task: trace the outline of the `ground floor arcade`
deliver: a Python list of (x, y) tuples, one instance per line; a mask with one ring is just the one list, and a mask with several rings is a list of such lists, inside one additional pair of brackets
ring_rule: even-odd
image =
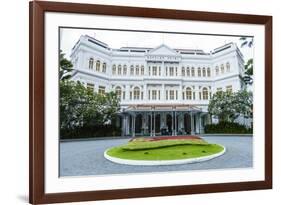
[(179, 135), (194, 134), (199, 134), (204, 132), (204, 126), (210, 123), (210, 117), (207, 112), (204, 112), (200, 109), (193, 106), (185, 105), (163, 106), (139, 105), (129, 107), (122, 112), (119, 116), (118, 125), (122, 130), (122, 135), (125, 136), (129, 135), (134, 137), (135, 136), (147, 136), (168, 135), (175, 136)]

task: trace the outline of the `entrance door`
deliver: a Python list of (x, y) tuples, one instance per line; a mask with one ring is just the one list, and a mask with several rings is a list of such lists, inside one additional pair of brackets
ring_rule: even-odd
[(160, 118), (161, 120), (160, 114), (156, 114), (158, 115), (155, 115), (155, 134), (160, 134), (160, 121), (161, 123)]
[(184, 116), (184, 129), (187, 134), (190, 134), (191, 132), (191, 120), (190, 115), (186, 113)]
[(170, 133), (172, 133), (172, 116), (169, 114), (167, 114), (166, 119), (167, 119), (166, 123), (167, 121), (167, 126), (169, 134)]
[(142, 124), (142, 116), (143, 115), (139, 114), (137, 115), (135, 121), (136, 119), (135, 124), (135, 133), (140, 134), (141, 134)]

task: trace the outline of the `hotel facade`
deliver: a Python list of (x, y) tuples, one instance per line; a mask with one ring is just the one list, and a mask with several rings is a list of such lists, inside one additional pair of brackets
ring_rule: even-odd
[(208, 113), (208, 104), (212, 94), (221, 91), (230, 91), (234, 92), (243, 89), (245, 85), (242, 79), (244, 71), (244, 63), (243, 56), (236, 44), (232, 43), (227, 44), (208, 52), (196, 49), (171, 48), (164, 44), (154, 48), (136, 47), (124, 47), (117, 49), (110, 48), (107, 44), (89, 36), (83, 34), (74, 46), (70, 55), (74, 70), (72, 76), (72, 80), (79, 81), (96, 92), (102, 93), (115, 91), (120, 101), (121, 109), (118, 115), (117, 125), (122, 129), (122, 135), (130, 135), (134, 136), (139, 135), (145, 136), (166, 135), (199, 134), (204, 132), (204, 126), (217, 120)]

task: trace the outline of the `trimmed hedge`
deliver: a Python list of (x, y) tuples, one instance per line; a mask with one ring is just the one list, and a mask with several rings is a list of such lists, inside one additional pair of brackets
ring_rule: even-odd
[(61, 139), (72, 139), (87, 138), (98, 137), (117, 136), (121, 136), (121, 129), (111, 125), (105, 125), (101, 126), (98, 126), (84, 127), (73, 129), (61, 129), (60, 132)]
[(242, 125), (238, 123), (223, 121), (224, 122), (220, 122), (217, 124), (210, 124), (205, 126), (205, 133), (215, 133), (232, 134), (252, 134), (253, 132), (252, 128), (248, 128), (243, 125)]

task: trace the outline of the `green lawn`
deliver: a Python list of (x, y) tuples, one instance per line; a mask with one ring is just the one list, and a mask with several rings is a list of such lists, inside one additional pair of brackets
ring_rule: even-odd
[[(123, 159), (142, 160), (170, 160), (185, 159), (199, 157), (206, 156), (218, 153), (222, 151), (223, 147), (219, 145), (215, 144), (203, 144), (205, 145), (197, 144), (182, 144), (178, 145), (171, 145), (162, 147), (154, 148), (149, 148), (129, 150), (130, 149), (124, 149), (124, 146), (113, 147), (106, 152), (110, 156), (119, 158)], [(168, 140), (171, 141), (178, 141), (176, 140)], [(132, 142), (128, 143), (129, 144)]]

